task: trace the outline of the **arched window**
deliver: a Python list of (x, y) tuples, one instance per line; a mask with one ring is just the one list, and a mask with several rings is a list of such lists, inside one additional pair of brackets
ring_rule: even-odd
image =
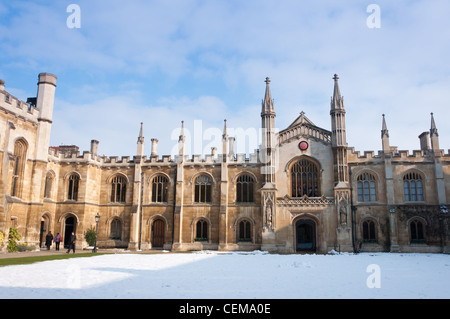
[(374, 176), (372, 174), (368, 173), (364, 173), (359, 175), (357, 179), (357, 183), (358, 201), (361, 202), (365, 202), (376, 201), (376, 180)]
[(236, 183), (236, 202), (253, 202), (254, 200), (254, 180), (251, 176), (244, 174), (240, 176), (239, 176)]
[(208, 225), (207, 221), (203, 220), (199, 220), (196, 224), (196, 236), (195, 240), (198, 241), (207, 241), (208, 239)]
[(406, 174), (403, 178), (404, 187), (404, 191), (405, 201), (422, 201), (424, 200), (423, 193), (423, 188), (422, 177), (419, 173), (415, 172), (411, 172)]
[(22, 193), (23, 178), (25, 169), (26, 158), (27, 146), (26, 142), (22, 139), (20, 139), (15, 142), (14, 148), (13, 171), (12, 181), (11, 188), (11, 195), (17, 197), (21, 197)]
[(116, 218), (112, 220), (110, 226), (110, 237), (111, 239), (120, 240), (121, 238), (121, 221), (118, 219)]
[(210, 203), (211, 201), (211, 190), (212, 182), (211, 178), (207, 175), (199, 175), (195, 180), (195, 196), (194, 201), (197, 203)]
[(247, 242), (251, 242), (251, 225), (250, 221), (246, 220), (242, 220), (239, 224), (239, 233), (238, 240), (241, 241)]
[(126, 186), (127, 182), (125, 178), (120, 175), (116, 175), (111, 181), (111, 202), (122, 202), (122, 203), (126, 201)]
[(152, 179), (152, 202), (166, 202), (169, 200), (167, 199), (168, 193), (168, 186), (169, 182), (167, 177), (162, 175), (158, 175)]
[(51, 193), (53, 181), (53, 176), (50, 172), (48, 173), (47, 174), (45, 179), (44, 190), (44, 198), (49, 198), (51, 197)]
[(311, 161), (307, 159), (301, 159), (292, 166), (291, 171), (291, 197), (302, 197), (306, 195), (309, 197), (319, 197), (319, 170), (317, 165)]
[(410, 223), (410, 229), (411, 243), (425, 243), (424, 231), (424, 227), (422, 222), (419, 220), (412, 220)]
[(363, 241), (366, 242), (376, 242), (376, 238), (375, 229), (376, 229), (375, 224), (372, 220), (368, 220), (363, 222)]
[(71, 174), (68, 181), (68, 194), (67, 199), (69, 200), (73, 200), (77, 201), (78, 199), (78, 193), (80, 177), (76, 174)]

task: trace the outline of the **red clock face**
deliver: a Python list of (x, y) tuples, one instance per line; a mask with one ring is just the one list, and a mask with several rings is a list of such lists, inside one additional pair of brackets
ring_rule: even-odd
[(303, 141), (299, 143), (299, 149), (303, 151), (307, 150), (309, 145), (308, 144), (306, 141)]

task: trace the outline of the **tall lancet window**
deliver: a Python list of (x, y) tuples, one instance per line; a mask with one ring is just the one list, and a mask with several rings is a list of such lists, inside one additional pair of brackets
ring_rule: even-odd
[(22, 193), (22, 189), (23, 179), (25, 168), (26, 159), (27, 145), (24, 139), (20, 139), (15, 142), (14, 149), (13, 172), (11, 188), (11, 195), (17, 197), (21, 197)]
[(163, 203), (168, 201), (168, 187), (169, 183), (168, 178), (162, 175), (158, 175), (152, 179), (152, 202), (154, 202)]
[(319, 183), (319, 168), (315, 163), (308, 159), (301, 159), (291, 166), (291, 197), (301, 197), (305, 196), (312, 197), (319, 197), (320, 190)]
[(78, 195), (79, 183), (80, 179), (79, 175), (75, 174), (71, 174), (68, 180), (68, 192), (67, 199), (69, 200), (73, 200), (77, 201), (78, 199)]
[(119, 202), (124, 203), (126, 200), (126, 186), (127, 182), (126, 180), (123, 176), (117, 175), (112, 179), (111, 184), (111, 202)]
[(195, 180), (195, 196), (194, 201), (197, 203), (210, 203), (211, 201), (211, 190), (212, 182), (211, 178), (207, 175), (199, 175)]

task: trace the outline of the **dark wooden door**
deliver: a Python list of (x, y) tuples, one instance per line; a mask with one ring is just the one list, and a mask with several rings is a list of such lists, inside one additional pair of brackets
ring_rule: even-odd
[(164, 243), (164, 224), (163, 220), (159, 219), (158, 219), (153, 222), (152, 231), (152, 247), (155, 248), (162, 248)]

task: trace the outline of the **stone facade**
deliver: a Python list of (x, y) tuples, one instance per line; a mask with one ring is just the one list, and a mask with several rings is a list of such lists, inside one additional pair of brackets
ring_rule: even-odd
[(1, 163), (0, 194), (0, 231), (6, 234), (11, 226), (17, 229), (25, 242), (42, 246), (46, 232), (60, 233), (66, 241), (70, 232), (75, 231), (79, 239), (78, 248), (87, 247), (84, 237), (85, 230), (96, 226), (96, 215), (100, 216), (98, 227), (98, 246), (105, 248), (124, 248), (132, 250), (164, 249), (173, 250), (263, 250), (282, 253), (309, 252), (325, 253), (333, 249), (343, 251), (448, 252), (450, 239), (448, 204), (450, 196), (450, 155), (439, 148), (438, 133), (432, 113), (430, 131), (420, 135), (420, 149), (411, 153), (390, 146), (388, 128), (383, 114), (381, 136), (382, 151), (366, 152), (362, 155), (347, 145), (344, 102), (339, 90), (338, 77), (334, 76), (334, 90), (330, 106), (331, 130), (319, 128), (302, 112), (287, 129), (275, 132), (275, 107), (270, 90), (270, 82), (267, 77), (261, 113), (262, 145), (254, 154), (234, 154), (234, 139), (228, 136), (225, 121), (221, 153), (214, 149), (204, 157), (185, 155), (183, 123), (180, 131), (179, 155), (157, 155), (157, 139), (151, 139), (151, 156), (144, 155), (144, 137), (142, 124), (139, 132), (136, 155), (132, 157), (106, 157), (97, 155), (98, 141), (91, 141), (91, 149), (80, 154), (76, 145), (53, 147), (49, 144), (57, 76), (43, 72), (39, 76), (37, 97), (21, 101), (5, 91), (5, 82), (0, 80), (0, 159)]

